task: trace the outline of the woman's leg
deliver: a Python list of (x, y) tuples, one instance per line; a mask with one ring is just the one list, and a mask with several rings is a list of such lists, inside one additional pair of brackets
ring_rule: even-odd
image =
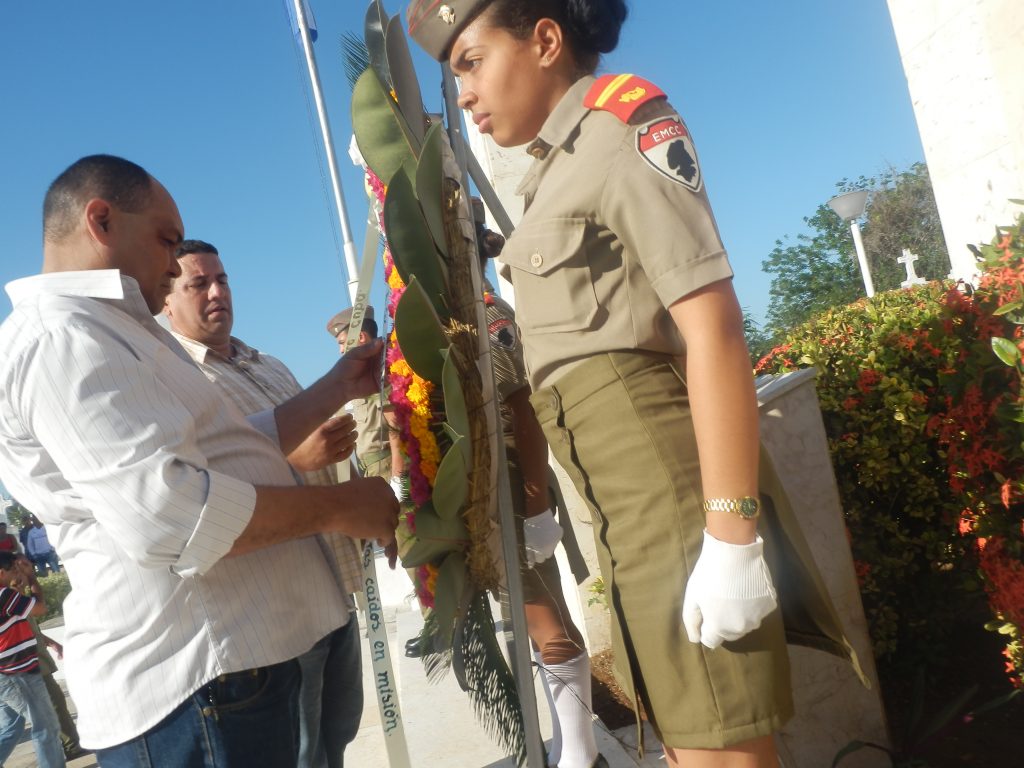
[[(542, 663), (545, 683), (552, 711), (553, 731), (560, 738), (553, 738), (549, 761), (560, 768), (592, 768), (599, 755), (594, 737), (591, 692), (591, 674), (589, 660), (581, 633), (571, 620), (556, 579), (554, 588), (541, 596), (534, 595), (525, 607), (529, 633)], [(537, 579), (546, 586), (550, 579)]]
[(720, 750), (678, 749), (665, 748), (667, 764), (673, 768), (748, 768), (778, 768), (778, 761), (773, 736), (764, 736)]

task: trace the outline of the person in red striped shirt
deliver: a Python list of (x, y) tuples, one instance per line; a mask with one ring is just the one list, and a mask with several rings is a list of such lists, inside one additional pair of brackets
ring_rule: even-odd
[(0, 552), (0, 662), (0, 765), (6, 760), (21, 738), (27, 714), (32, 723), (31, 729), (33, 744), (40, 768), (60, 768), (66, 765), (60, 738), (60, 726), (39, 667), (36, 638), (27, 618), (44, 616), (46, 609), (42, 588), (34, 577), (33, 565), (27, 559), (8, 552)]

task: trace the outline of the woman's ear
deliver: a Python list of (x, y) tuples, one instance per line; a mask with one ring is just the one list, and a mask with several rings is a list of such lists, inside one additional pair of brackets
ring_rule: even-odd
[(564, 34), (560, 24), (551, 18), (542, 18), (536, 23), (533, 33), (533, 41), (537, 49), (541, 66), (549, 67), (564, 58), (565, 50)]

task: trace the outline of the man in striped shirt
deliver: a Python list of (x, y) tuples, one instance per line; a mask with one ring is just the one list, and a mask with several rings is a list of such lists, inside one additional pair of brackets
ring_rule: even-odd
[(285, 458), (345, 402), (379, 387), (381, 344), (355, 349), (299, 396), (248, 418), (203, 375), (177, 341), (154, 320), (180, 270), (175, 254), (185, 229), (173, 197), (148, 171), (122, 158), (96, 154), (73, 163), (51, 184), (43, 204), (43, 272), (5, 286), (15, 308), (0, 327), (0, 472), (8, 488), (46, 524), (73, 587), (64, 604), (66, 673), (83, 745), (95, 751), (103, 768), (226, 765), (294, 768), (297, 761), (299, 656), (342, 624), (347, 604), (315, 535), (332, 532), (390, 543), (397, 523), (398, 504), (386, 480), (364, 477), (333, 486), (301, 486)]
[[(278, 359), (254, 349), (232, 335), (234, 314), (231, 289), (226, 271), (215, 246), (205, 241), (188, 239), (176, 249), (181, 275), (175, 279), (164, 309), (174, 335), (197, 364), (202, 372), (248, 415), (272, 408), (303, 391), (290, 370)], [(322, 638), (298, 659), (302, 670), (299, 713), (300, 732), (299, 765), (303, 768), (341, 768), (345, 748), (358, 734), (363, 702), (358, 623), (351, 600), (344, 625)], [(304, 474), (306, 485), (332, 485), (338, 482), (333, 465), (351, 452), (354, 418), (346, 414), (327, 420), (288, 456), (289, 463)], [(327, 534), (317, 537), (335, 573), (341, 592), (347, 597), (360, 588), (362, 574), (357, 546), (352, 539), (341, 534)]]
[(60, 738), (60, 726), (39, 667), (36, 638), (27, 617), (39, 617), (47, 613), (41, 587), (34, 577), (32, 565), (28, 560), (8, 552), (0, 553), (0, 604), (0, 766), (4, 763), (20, 740), (24, 728), (26, 715), (31, 719), (33, 744), (40, 768), (53, 768), (66, 765)]

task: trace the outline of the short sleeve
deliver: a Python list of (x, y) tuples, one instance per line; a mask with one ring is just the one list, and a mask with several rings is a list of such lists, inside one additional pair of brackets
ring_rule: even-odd
[(733, 275), (710, 207), (696, 150), (685, 123), (667, 102), (659, 99), (638, 111), (621, 145), (602, 198), (601, 213), (608, 227), (639, 260), (659, 298), (666, 307), (697, 289)]

